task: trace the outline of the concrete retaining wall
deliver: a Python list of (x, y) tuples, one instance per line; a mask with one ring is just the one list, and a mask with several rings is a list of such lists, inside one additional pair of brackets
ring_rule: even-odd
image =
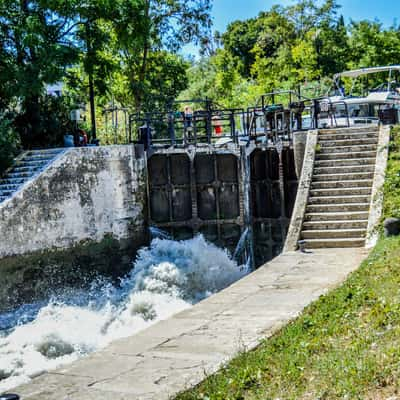
[(378, 148), (377, 153), (376, 164), (372, 189), (370, 211), (367, 230), (366, 245), (367, 248), (372, 248), (376, 243), (378, 239), (379, 233), (377, 230), (382, 213), (383, 205), (383, 188), (385, 177), (389, 151), (390, 133), (392, 127), (381, 125), (379, 131)]
[(142, 243), (145, 230), (145, 198), (146, 194), (145, 159), (139, 148), (128, 145), (69, 149), (34, 180), (27, 184), (9, 200), (0, 205), (0, 259), (7, 256), (21, 255), (38, 251), (53, 249), (66, 249), (87, 240), (99, 242), (107, 235), (119, 240), (128, 239)]
[(308, 131), (297, 131), (293, 136), (293, 144), (296, 174), (298, 178), (299, 180), (301, 176), (304, 159), (306, 148), (307, 141)]
[(303, 164), (301, 170), (301, 177), (299, 183), (296, 199), (284, 248), (283, 252), (293, 251), (297, 250), (298, 242), (300, 235), (309, 194), (312, 179), (315, 157), (316, 149), (318, 141), (318, 130), (311, 130), (313, 131), (308, 131), (305, 152), (303, 159)]

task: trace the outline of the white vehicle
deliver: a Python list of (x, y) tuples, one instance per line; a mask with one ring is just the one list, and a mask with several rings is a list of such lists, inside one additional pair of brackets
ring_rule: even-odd
[[(331, 96), (319, 101), (320, 108), (318, 125), (320, 128), (334, 126), (351, 126), (363, 124), (378, 124), (380, 120), (387, 118), (391, 119), (400, 120), (400, 103), (399, 84), (392, 80), (394, 71), (400, 71), (400, 65), (389, 66), (366, 68), (343, 72), (339, 73), (334, 76), (334, 81), (338, 92), (342, 92), (342, 95)], [(356, 78), (363, 76), (382, 72), (388, 72), (389, 76), (387, 82), (374, 89), (370, 90), (365, 96), (353, 96), (352, 94)], [(341, 84), (341, 78), (350, 78), (354, 79), (351, 94), (345, 97)]]

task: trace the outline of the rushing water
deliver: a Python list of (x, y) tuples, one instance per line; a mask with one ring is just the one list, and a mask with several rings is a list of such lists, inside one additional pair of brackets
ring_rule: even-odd
[(227, 252), (209, 243), (200, 235), (192, 239), (178, 242), (159, 238), (154, 239), (149, 247), (140, 250), (131, 272), (116, 287), (105, 280), (94, 282), (91, 290), (70, 292), (49, 302), (25, 305), (11, 313), (0, 315), (0, 393), (27, 381), (42, 372), (73, 361), (86, 354), (102, 348), (114, 340), (131, 335), (154, 323), (186, 308), (212, 294), (226, 287), (246, 274), (246, 268), (239, 268)]

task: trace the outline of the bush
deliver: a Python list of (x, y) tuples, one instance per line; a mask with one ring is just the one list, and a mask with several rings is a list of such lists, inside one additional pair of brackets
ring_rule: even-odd
[(70, 120), (70, 112), (73, 107), (69, 102), (68, 98), (62, 96), (60, 97), (45, 95), (39, 99), (35, 106), (30, 108), (30, 112), (25, 111), (17, 116), (15, 120), (15, 127), (20, 136), (21, 142), (24, 149), (58, 147), (63, 145), (63, 138), (65, 134), (70, 134), (74, 129), (73, 124)]
[(393, 217), (400, 218), (400, 142), (400, 128), (397, 126), (392, 129), (391, 136), (390, 149), (389, 157), (384, 186), (385, 195), (384, 199), (383, 216), (382, 221), (386, 218)]
[(18, 153), (20, 148), (18, 135), (13, 127), (11, 118), (4, 116), (0, 114), (0, 176), (11, 165), (14, 158)]

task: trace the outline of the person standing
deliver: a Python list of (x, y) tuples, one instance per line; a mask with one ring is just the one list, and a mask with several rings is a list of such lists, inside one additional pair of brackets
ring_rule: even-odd
[(214, 134), (218, 136), (219, 136), (223, 133), (223, 129), (222, 122), (220, 116), (216, 115), (212, 117), (212, 125), (214, 128)]

